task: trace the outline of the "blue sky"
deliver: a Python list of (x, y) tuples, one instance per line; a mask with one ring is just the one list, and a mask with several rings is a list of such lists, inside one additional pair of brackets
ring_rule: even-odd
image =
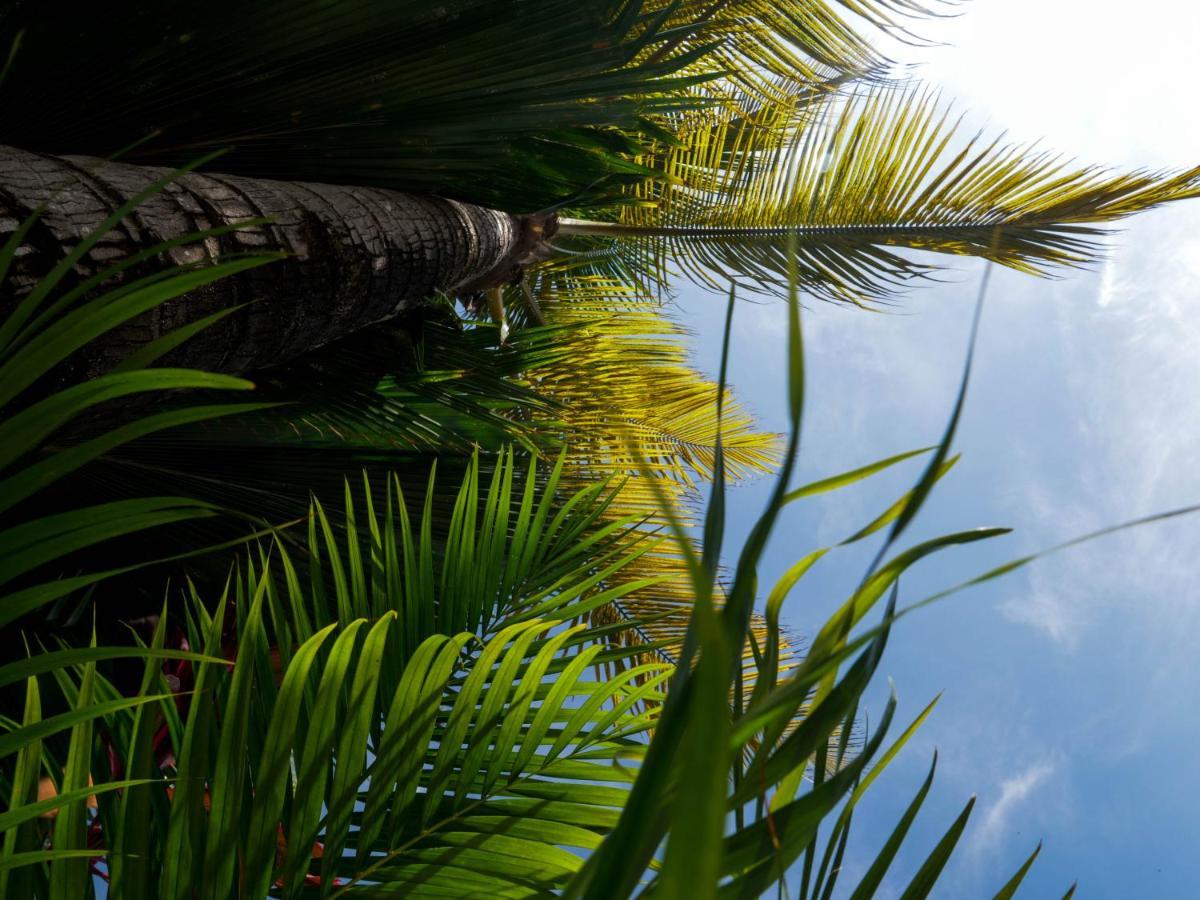
[[(910, 720), (937, 692), (945, 693), (934, 715), (879, 784), (857, 822), (849, 866), (873, 856), (923, 778), (935, 745), (941, 754), (937, 782), (896, 872), (911, 874), (971, 794), (979, 795), (971, 826), (938, 896), (990, 896), (1042, 838), (1046, 845), (1023, 896), (1058, 896), (1078, 877), (1081, 898), (1193, 897), (1200, 893), (1199, 797), (1200, 675), (1194, 647), (1200, 631), (1200, 516), (1137, 529), (1076, 549), (912, 617), (896, 631), (882, 666), (899, 694), (898, 722)], [(1110, 524), (1200, 500), (1200, 201), (1134, 219), (1110, 240), (1107, 261), (1054, 282), (995, 272), (983, 321), (974, 379), (956, 444), (963, 457), (914, 526), (910, 540), (978, 525), (1010, 525), (1012, 536), (944, 554), (904, 580), (909, 602), (1005, 560)], [(951, 46), (893, 50), (984, 124), (1094, 162), (1121, 166), (1178, 167), (1200, 163), (1200, 121), (1180, 106), (1178, 86), (1191, 83), (1200, 14), (1178, 0), (1143, 0), (1132, 13), (1074, 0), (972, 0), (960, 17), (923, 30)], [(953, 283), (914, 292), (889, 316), (814, 304), (805, 313), (809, 390), (799, 483), (935, 442), (953, 403), (981, 268), (959, 261)], [(920, 471), (917, 463), (788, 512), (772, 541), (759, 579), (767, 586), (798, 556), (850, 534), (901, 495)], [(735, 320), (730, 382), (768, 428), (784, 429), (782, 306), (741, 304)], [(785, 608), (785, 622), (810, 635), (859, 577), (869, 548), (825, 558)], [(686, 287), (677, 302), (698, 333), (698, 362), (711, 373), (717, 368), (723, 302)], [(770, 485), (764, 480), (733, 489), (733, 535), (746, 532)], [(880, 678), (871, 708), (881, 710), (888, 683)]]

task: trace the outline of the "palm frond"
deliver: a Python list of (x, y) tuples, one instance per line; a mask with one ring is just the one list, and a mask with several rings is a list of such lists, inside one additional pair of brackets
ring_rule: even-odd
[[(164, 651), (170, 620), (164, 609), (146, 646), (50, 651), (0, 668), (0, 685), (26, 682), (21, 720), (4, 722), (0, 758), (18, 756), (11, 778), (0, 777), (5, 866), (0, 875), (34, 899), (55, 890), (90, 896), (93, 872), (110, 880), (108, 896), (346, 896), (401, 892), (419, 896), (612, 896), (640, 869), (636, 848), (611, 881), (605, 867), (631, 850), (626, 819), (651, 814), (689, 847), (690, 832), (679, 820), (697, 786), (685, 770), (665, 776), (655, 752), (664, 729), (698, 728), (697, 689), (665, 692), (674, 667), (657, 662), (587, 675), (626, 655), (612, 652), (603, 627), (570, 624), (590, 608), (628, 594), (632, 557), (593, 531), (608, 498), (593, 488), (555, 503), (555, 488), (539, 491), (531, 477), (519, 488), (511, 457), (483, 492), (477, 466), (462, 481), (452, 538), (440, 554), (430, 538), (428, 497), (420, 525), (409, 523), (398, 493), (386, 510), (346, 501), (347, 538), (336, 539), (319, 505), (310, 516), (307, 571), (292, 567), (284, 541), (244, 567), (214, 609), (196, 599), (185, 618), (186, 651)], [(690, 754), (725, 768), (740, 746), (747, 767), (730, 789), (721, 778), (722, 816), (757, 800), (759, 812), (718, 841), (708, 869), (742, 893), (760, 894), (816, 842), (819, 821), (836, 814), (811, 895), (833, 888), (853, 811), (867, 790), (929, 715), (932, 704), (885, 750), (891, 704), (870, 739), (850, 750), (858, 699), (877, 667), (894, 609), (881, 627), (854, 639), (839, 610), (806, 660), (784, 668), (772, 654), (755, 662), (761, 676), (709, 755)], [(960, 539), (953, 535), (922, 552), (901, 554), (849, 601), (859, 622), (912, 564)], [(120, 655), (143, 663), (139, 689), (128, 697), (98, 667)], [(905, 454), (777, 497), (801, 497), (845, 485), (912, 456)], [(928, 789), (927, 779), (894, 840), (889, 841), (862, 883), (868, 886), (887, 869)], [(917, 873), (915, 884), (931, 881), (963, 831), (965, 814)], [(681, 880), (670, 855), (644, 874), (650, 894)], [(39, 672), (52, 674), (64, 711), (47, 716)], [(771, 593), (777, 606), (804, 571), (795, 571)], [(728, 681), (703, 687), (727, 704)], [(720, 656), (702, 652), (696, 679)], [(51, 849), (22, 850), (50, 834)], [(865, 650), (838, 679), (839, 663)], [(645, 806), (646, 781), (659, 798)]]
[[(703, 486), (713, 480), (718, 430), (715, 409), (718, 386), (693, 368), (685, 343), (687, 331), (663, 312), (659, 303), (625, 284), (570, 263), (544, 266), (535, 273), (532, 287), (550, 323), (572, 327), (571, 355), (528, 374), (528, 385), (556, 405), (565, 448), (564, 483), (578, 487), (612, 479), (614, 494), (609, 515), (636, 519), (649, 529), (665, 528), (664, 503), (685, 520), (693, 522)], [(610, 636), (615, 645), (649, 648), (647, 658), (676, 660), (696, 597), (678, 547), (663, 544), (631, 564), (630, 576), (658, 579), (655, 584), (592, 614), (595, 624), (615, 626), (625, 620), (629, 627)], [(727, 388), (720, 429), (726, 474), (732, 483), (770, 471), (778, 464), (778, 437), (761, 431)], [(520, 303), (520, 291), (512, 290), (513, 306)]]
[(689, 0), (673, 5), (669, 22), (691, 25), (692, 33), (676, 38), (671, 45), (682, 50), (699, 41), (719, 42), (717, 48), (699, 63), (725, 71), (727, 80), (748, 87), (751, 91), (773, 94), (769, 79), (784, 79), (793, 84), (816, 85), (833, 79), (869, 77), (885, 69), (892, 62), (871, 43), (877, 33), (911, 43), (921, 43), (909, 24), (917, 19), (954, 14), (955, 0), (927, 2), (904, 0), (870, 0), (851, 2), (793, 0), (772, 3), (767, 0)]
[[(222, 0), (199, 9), (168, 2), (145, 3), (116, 18), (84, 5), (73, 11), (69, 30), (43, 7), (23, 4), (2, 23), (10, 34), (24, 27), (22, 46), (6, 84), (6, 115), (0, 141), (56, 153), (105, 155), (141, 136), (161, 133), (130, 151), (129, 159), (176, 166), (210, 149), (232, 148), (220, 164), (236, 174), (386, 187), (443, 194), (530, 213), (604, 179), (606, 189), (646, 174), (629, 158), (637, 151), (640, 122), (686, 103), (675, 91), (712, 75), (680, 72), (707, 48), (702, 44), (653, 62), (638, 58), (666, 41), (664, 18), (641, 0), (551, 0), (547, 2), (496, 0), (427, 0), (401, 3), (361, 0), (332, 4), (319, 0), (253, 6)], [(102, 47), (137, 47), (115, 60)], [(682, 23), (671, 34), (688, 32)]]
[[(108, 462), (108, 484), (119, 489), (136, 472), (144, 484), (164, 484), (271, 524), (303, 516), (311, 490), (326, 503), (335, 531), (344, 525), (340, 505), (344, 475), (364, 467), (379, 474), (374, 502), (385, 504), (384, 484), (416, 497), (424, 490), (433, 452), (440, 456), (434, 531), (440, 540), (450, 532), (449, 516), (462, 470), (448, 450), (466, 459), (475, 447), (484, 449), (483, 469), (503, 471), (495, 456), (508, 443), (527, 453), (564, 453), (562, 484), (575, 491), (607, 483), (612, 494), (601, 519), (607, 524), (635, 521), (647, 532), (663, 527), (659, 489), (683, 512), (698, 502), (701, 486), (712, 479), (717, 431), (713, 403), (717, 388), (689, 364), (685, 330), (665, 316), (655, 301), (611, 280), (549, 265), (537, 271), (532, 286), (545, 305), (549, 326), (527, 326), (519, 311), (522, 291), (510, 287), (506, 299), (517, 326), (506, 346), (499, 343), (495, 329), (483, 326), (458, 329), (427, 320), (417, 334), (406, 320), (396, 329), (378, 329), (259, 378), (259, 395), (281, 404), (268, 410), (155, 436), (128, 447)], [(649, 658), (671, 659), (678, 648), (694, 600), (683, 563), (675, 548), (660, 544), (631, 563), (631, 577), (655, 581), (624, 603), (594, 610), (597, 624), (629, 620), (629, 631), (611, 634), (615, 645), (648, 645)], [(734, 481), (771, 470), (778, 457), (776, 437), (762, 432), (727, 391), (721, 430), (727, 474)], [(210, 543), (231, 537), (229, 523), (215, 522), (205, 538)], [(631, 626), (643, 617), (654, 621), (643, 629)], [(646, 483), (646, 466), (658, 485)]]
[(510, 451), (502, 452), (489, 474), (475, 454), (462, 477), (446, 523), (435, 522), (435, 506), (444, 502), (436, 493), (436, 466), (428, 472), (423, 501), (418, 506), (407, 500), (399, 478), (393, 475), (381, 493), (364, 474), (361, 494), (347, 485), (341, 509), (328, 513), (316, 499), (309, 513), (307, 539), (299, 540), (282, 531), (273, 552), (251, 567), (251, 580), (266, 579), (267, 558), (278, 555), (285, 580), (267, 579), (270, 601), (293, 614), (276, 616), (276, 627), (290, 629), (297, 641), (307, 637), (309, 620), (319, 626), (344, 618), (377, 618), (385, 612), (396, 612), (404, 626), (401, 645), (390, 648), (389, 657), (399, 663), (427, 636), (469, 631), (485, 638), (518, 621), (535, 616), (548, 622), (576, 617), (620, 599), (653, 580), (631, 576), (632, 564), (655, 548), (658, 540), (631, 527), (639, 524), (633, 516), (617, 517), (610, 512), (617, 490), (602, 482), (575, 489), (564, 484), (564, 457), (551, 466), (540, 466), (536, 457), (524, 463)]
[[(529, 373), (527, 383), (563, 411), (559, 417), (568, 435), (568, 454), (581, 462), (591, 458), (589, 472), (632, 476), (639, 470), (631, 446), (661, 478), (677, 481), (685, 489), (712, 478), (717, 426), (714, 413), (717, 387), (693, 368), (686, 345), (687, 330), (664, 314), (659, 303), (634, 287), (610, 278), (577, 273), (572, 266), (545, 266), (535, 272), (533, 287), (551, 325), (570, 328), (569, 354)], [(727, 391), (722, 435), (730, 478), (737, 480), (770, 470), (778, 458), (777, 437), (756, 431), (751, 417)], [(520, 304), (520, 292), (510, 291), (513, 306)]]
[[(182, 369), (148, 368), (178, 337), (172, 334), (146, 347), (120, 369), (81, 383), (64, 382), (63, 370), (74, 353), (110, 329), (172, 299), (228, 275), (270, 262), (275, 257), (257, 256), (225, 261), (204, 268), (178, 267), (148, 276), (123, 279), (121, 262), (79, 285), (71, 279), (72, 267), (144, 198), (144, 194), (130, 202), (77, 246), (46, 275), (16, 295), (0, 324), (0, 421), (5, 437), (0, 456), (0, 510), (6, 517), (0, 535), (0, 624), (7, 624), (47, 604), (137, 564), (118, 565), (112, 560), (92, 571), (54, 570), (75, 554), (120, 537), (218, 515), (214, 505), (169, 490), (153, 497), (143, 491), (127, 498), (89, 505), (72, 495), (59, 507), (48, 502), (49, 492), (117, 448), (145, 436), (193, 422), (261, 409), (264, 403), (171, 403), (150, 415), (114, 417), (113, 405), (149, 395), (167, 396), (182, 390), (225, 392), (249, 390), (254, 385), (246, 380)], [(18, 250), (37, 217), (15, 227), (0, 252), (0, 281), (10, 276)], [(202, 242), (208, 235), (198, 232), (189, 239)], [(159, 190), (170, 178), (151, 187)]]
[[(865, 90), (852, 96), (821, 99), (825, 113), (815, 117), (809, 108), (784, 141), (748, 141), (748, 152), (725, 153), (723, 149), (741, 138), (727, 134), (728, 121), (716, 116), (711, 134), (701, 129), (686, 133), (684, 146), (666, 149), (654, 169), (681, 174), (646, 205), (625, 207), (618, 223), (592, 223), (568, 219), (560, 224), (560, 234), (594, 235), (642, 243), (640, 252), (657, 254), (656, 269), (666, 273), (677, 267), (697, 282), (716, 287), (733, 280), (750, 289), (777, 290), (787, 283), (785, 243), (789, 234), (797, 237), (799, 274), (803, 288), (826, 299), (855, 303), (882, 300), (937, 271), (938, 265), (909, 255), (910, 250), (978, 256), (1030, 273), (1045, 274), (1057, 266), (1080, 266), (1096, 256), (1108, 223), (1159, 204), (1200, 195), (1200, 171), (1116, 173), (1080, 165), (1036, 147), (962, 135), (955, 114), (927, 89), (916, 87)], [(747, 121), (741, 128), (762, 130), (762, 125)]]
[[(47, 814), (55, 814), (53, 851), (8, 861), (39, 897), (37, 873), (20, 872), (29, 864), (75, 896), (86, 896), (88, 865), (74, 854), (92, 845), (98, 857), (137, 846), (137, 857), (109, 861), (113, 896), (129, 896), (158, 884), (158, 896), (297, 895), (320, 885), (325, 893), (454, 885), (457, 892), (528, 896), (563, 886), (584, 861), (564, 847), (594, 850), (613, 824), (660, 704), (668, 664), (643, 664), (594, 680), (588, 673), (618, 656), (595, 630), (571, 621), (637, 587), (623, 572), (644, 541), (620, 525), (595, 527), (608, 499), (598, 487), (563, 496), (556, 490), (561, 462), (542, 491), (530, 472), (521, 486), (510, 454), (483, 489), (477, 463), (462, 481), (448, 540), (436, 545), (431, 535), (431, 494), (414, 524), (397, 488), (384, 507), (355, 505), (347, 487), (345, 539), (336, 537), (321, 506), (313, 507), (303, 564), (294, 564), (283, 536), (271, 552), (247, 563), (213, 613), (196, 597), (185, 622), (186, 645), (200, 652), (172, 652), (172, 684), (161, 667), (169, 616), (164, 609), (147, 649), (125, 648), (123, 655), (146, 659), (140, 690), (128, 698), (96, 668), (113, 648), (43, 652), (30, 673), (22, 723), (0, 737), (0, 757), (20, 752), (19, 772), (3, 788), (8, 810), (0, 820), (10, 849), (27, 843)], [(68, 710), (43, 722), (37, 672), (53, 673)], [(60, 768), (41, 769), (39, 744), (67, 731), (70, 753)], [(27, 787), (40, 778), (51, 783), (51, 799), (38, 802)], [(12, 683), (27, 666), (17, 662), (0, 671), (0, 682)]]
[[(384, 647), (401, 627), (393, 612), (373, 622), (356, 620), (320, 628), (277, 665), (255, 650), (265, 638), (262, 591), (253, 606), (239, 614), (235, 664), (194, 655), (190, 664), (198, 693), (176, 714), (170, 688), (151, 662), (146, 669), (150, 690), (125, 699), (88, 664), (79, 675), (58, 679), (74, 710), (41, 722), (36, 679), (30, 678), (24, 725), (4, 735), (5, 749), (21, 748), (25, 781), (47, 780), (49, 801), (10, 792), (0, 827), (9, 836), (45, 832), (46, 815), (53, 815), (53, 850), (10, 855), (3, 875), (33, 889), (24, 896), (40, 897), (39, 882), (81, 898), (91, 893), (88, 855), (102, 860), (98, 871), (114, 878), (109, 896), (130, 897), (144, 884), (161, 896), (298, 896), (322, 885), (321, 895), (438, 886), (460, 895), (538, 896), (565, 883), (584, 861), (565, 847), (593, 850), (612, 826), (645, 743), (637, 739), (654, 721), (640, 706), (658, 698), (666, 667), (642, 667), (603, 681), (585, 677), (600, 648), (580, 641), (582, 626), (563, 630), (536, 619), (506, 629), (484, 644), (470, 634), (431, 637), (404, 666), (389, 665)], [(179, 720), (178, 743), (165, 758), (161, 747), (137, 740), (156, 709)], [(66, 731), (72, 748), (62, 772), (41, 770), (34, 755), (40, 742)], [(143, 839), (139, 857), (102, 865), (113, 838), (127, 846), (135, 828)], [(195, 638), (215, 651), (225, 623), (219, 615)], [(134, 780), (107, 773), (110, 768), (148, 773)], [(147, 813), (139, 822), (126, 815), (134, 807)], [(550, 671), (557, 672), (552, 689), (542, 681)]]

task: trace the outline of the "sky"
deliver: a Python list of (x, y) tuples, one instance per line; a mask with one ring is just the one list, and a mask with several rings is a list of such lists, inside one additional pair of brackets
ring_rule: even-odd
[[(878, 716), (892, 681), (899, 699), (896, 732), (941, 691), (938, 709), (871, 792), (855, 823), (844, 884), (850, 887), (881, 845), (924, 777), (935, 746), (941, 755), (934, 788), (893, 872), (910, 876), (971, 795), (978, 796), (970, 827), (935, 896), (961, 898), (992, 896), (1041, 839), (1045, 846), (1021, 896), (1058, 897), (1078, 878), (1083, 898), (1189, 898), (1200, 895), (1200, 792), (1197, 639), (1200, 634), (1200, 515), (1128, 531), (1040, 561), (1032, 567), (929, 608), (903, 622), (893, 635), (868, 707)], [(912, 601), (1010, 559), (1107, 525), (1200, 501), (1200, 200), (1130, 219), (1109, 241), (1104, 262), (1052, 282), (997, 270), (992, 277), (970, 392), (955, 446), (964, 455), (910, 530), (909, 541), (980, 525), (1011, 526), (1013, 535), (939, 556), (903, 580), (903, 594)], [(1142, 0), (1136, 7), (1071, 0), (971, 0), (959, 16), (920, 29), (946, 46), (891, 49), (981, 125), (1097, 163), (1123, 167), (1184, 167), (1200, 163), (1200, 122), (1183, 98), (1193, 78), (1200, 12), (1180, 0)], [(952, 283), (912, 292), (886, 316), (813, 303), (803, 314), (809, 383), (798, 484), (937, 441), (954, 401), (981, 269), (974, 261), (956, 261)], [(852, 533), (906, 491), (921, 468), (915, 463), (785, 513), (759, 572), (767, 587), (800, 555)], [(768, 429), (785, 430), (783, 306), (742, 304), (735, 315), (730, 382)], [(824, 558), (784, 608), (785, 623), (810, 636), (855, 584), (873, 546)], [(711, 374), (717, 369), (723, 301), (686, 287), (676, 300), (697, 333), (697, 362)], [(764, 478), (732, 490), (730, 545), (747, 532), (771, 485)], [(897, 895), (905, 882), (894, 880), (881, 896)]]

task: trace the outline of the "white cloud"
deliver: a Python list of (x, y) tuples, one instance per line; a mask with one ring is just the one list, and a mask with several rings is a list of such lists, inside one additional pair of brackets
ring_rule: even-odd
[[(1041, 367), (1046, 402), (1026, 393), (1020, 400), (1042, 404), (1058, 423), (1011, 439), (1022, 463), (1011, 468), (999, 493), (1010, 497), (1011, 517), (1029, 551), (1120, 522), (1200, 501), (1200, 396), (1200, 247), (1194, 235), (1200, 226), (1200, 210), (1193, 204), (1152, 213), (1131, 222), (1126, 233), (1119, 236), (1101, 274), (1058, 284), (1054, 296), (1038, 296), (1036, 289), (1014, 299), (1021, 307), (1033, 301), (1040, 309), (1007, 310), (996, 326), (1015, 335), (1039, 326), (1041, 343), (1027, 345), (1030, 353), (1054, 353), (1053, 359)], [(1136, 618), (1155, 646), (1177, 634), (1182, 616), (1192, 621), (1200, 610), (1190, 579), (1194, 574), (1194, 547), (1200, 524), (1182, 519), (1105, 538), (1034, 565), (1025, 584), (998, 607), (1009, 620), (1030, 626), (1065, 652), (1086, 651), (1094, 637), (1087, 630), (1113, 615)]]
[(1010, 832), (1010, 819), (1037, 788), (1058, 771), (1058, 763), (1047, 760), (1035, 763), (1016, 775), (1004, 780), (999, 784), (996, 798), (986, 810), (975, 838), (974, 846), (979, 851), (987, 851), (1006, 839)]
[(1068, 651), (1074, 651), (1078, 646), (1082, 624), (1077, 606), (1061, 593), (1050, 588), (1035, 588), (1020, 599), (1011, 599), (1002, 604), (1000, 608), (1004, 615), (1012, 621), (1028, 625), (1041, 632), (1060, 647)]

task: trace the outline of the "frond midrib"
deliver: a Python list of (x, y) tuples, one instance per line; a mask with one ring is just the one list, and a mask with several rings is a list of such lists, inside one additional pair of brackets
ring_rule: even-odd
[(822, 225), (736, 226), (633, 225), (582, 219), (563, 218), (559, 220), (559, 233), (569, 235), (603, 235), (617, 237), (678, 237), (689, 238), (784, 237), (792, 233), (799, 236), (884, 235), (895, 232), (941, 234), (948, 232), (962, 232), (1001, 227), (1022, 227), (1099, 230), (1081, 220), (1070, 220), (1050, 216), (1012, 219), (994, 216), (989, 218), (952, 222), (917, 222), (853, 223)]

